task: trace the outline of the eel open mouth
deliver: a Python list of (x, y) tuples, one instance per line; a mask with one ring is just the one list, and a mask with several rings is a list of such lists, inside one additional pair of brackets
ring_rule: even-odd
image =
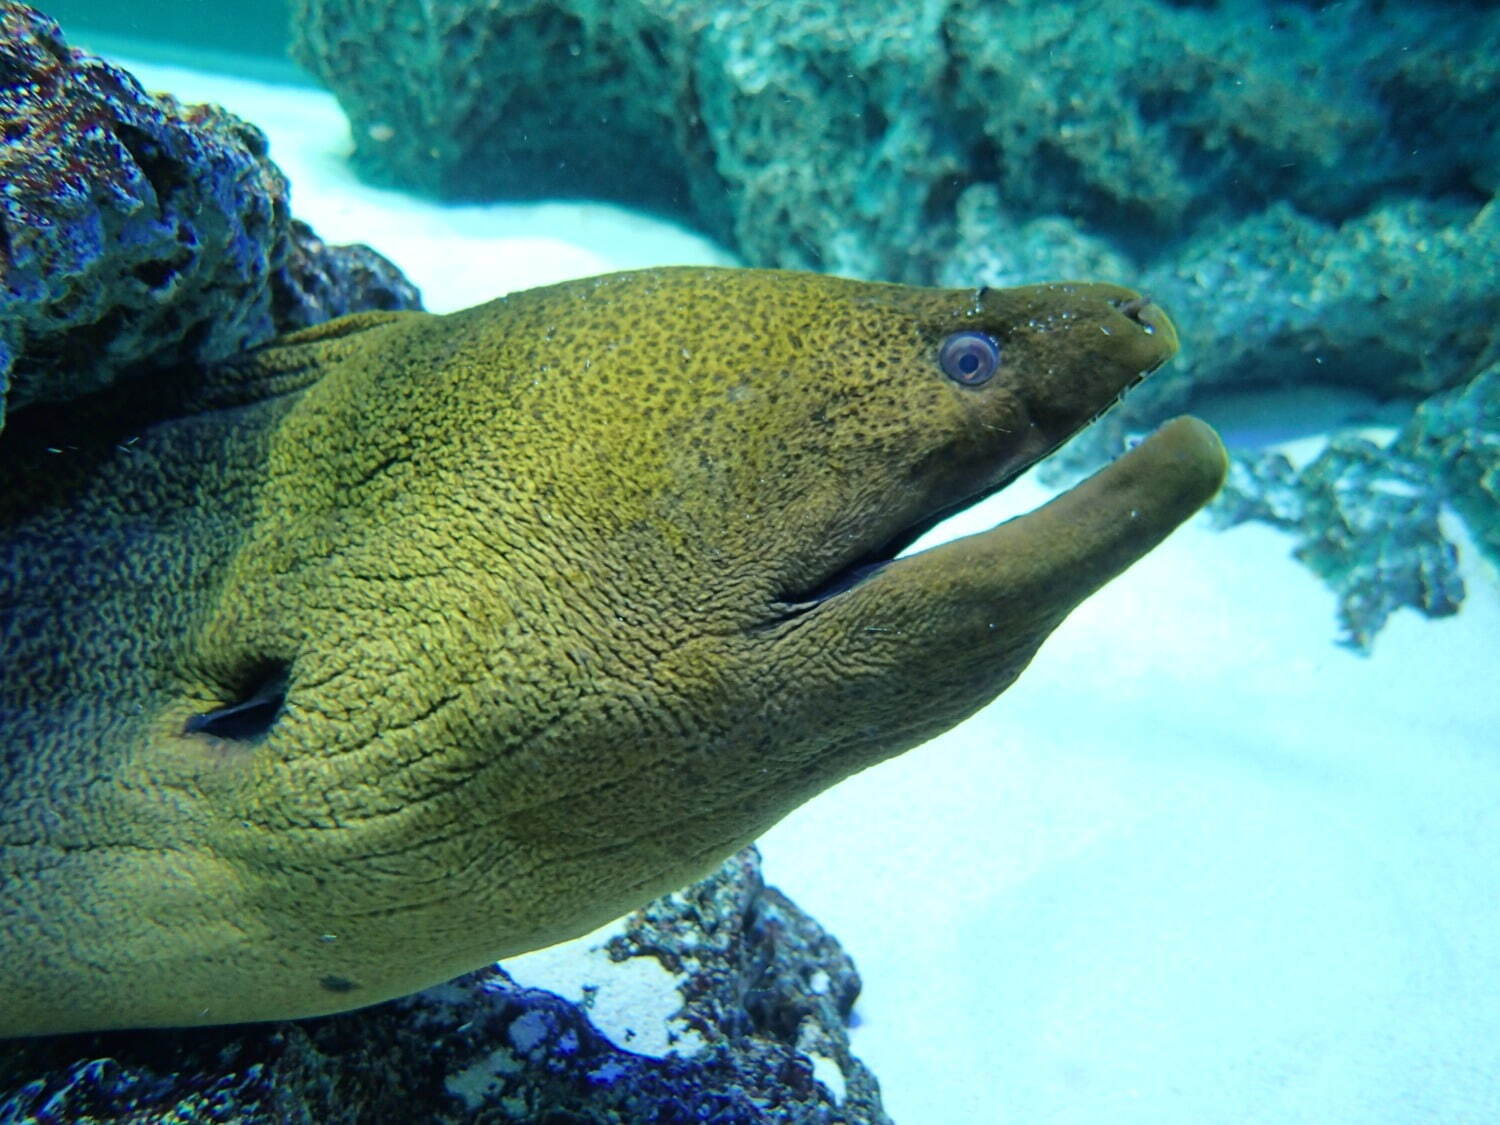
[(796, 612), (812, 607), (859, 584), (881, 570), (921, 537), (947, 519), (980, 503), (1003, 490), (1040, 461), (1050, 455), (1116, 405), (1124, 395), (1156, 368), (1151, 368), (1136, 375), (1126, 387), (1068, 433), (1024, 459), (998, 481), (920, 518), (898, 531), (879, 545), (840, 567), (819, 583), (804, 590), (791, 593), (782, 600)]
[(977, 504), (1005, 488), (1035, 462), (1031, 462), (1001, 482), (932, 513), (905, 527), (879, 546), (837, 569), (825, 579), (809, 589), (791, 594), (783, 599), (795, 612), (811, 608), (860, 584), (878, 572), (929, 531), (948, 518)]
[[(1181, 417), (1165, 424), (1150, 437), (1090, 477), (1036, 509), (992, 528), (902, 559), (892, 568), (902, 550), (943, 520), (1001, 490), (1034, 463), (1034, 459), (993, 486), (924, 517), (787, 603), (786, 618), (795, 617), (863, 586), (881, 572), (954, 565), (960, 557), (985, 558), (992, 563), (1003, 560), (1007, 548), (1025, 547), (1023, 553), (1055, 570), (1059, 587), (1072, 585), (1069, 567), (1092, 571), (1103, 562), (1114, 574), (1145, 552), (1211, 498), (1219, 488), (1227, 470), (1227, 455), (1213, 429), (1195, 418)], [(1003, 586), (1002, 566), (986, 580)]]

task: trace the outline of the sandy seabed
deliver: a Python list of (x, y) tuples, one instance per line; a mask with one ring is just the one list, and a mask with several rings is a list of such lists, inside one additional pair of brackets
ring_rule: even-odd
[[(854, 777), (796, 812), (762, 839), (766, 875), (829, 928), (853, 955), (865, 979), (852, 1044), (880, 1078), (888, 1111), (901, 1125), (1467, 1122), (1500, 1122), (1500, 582), (1455, 524), (1470, 594), (1459, 616), (1435, 622), (1401, 611), (1365, 658), (1336, 646), (1333, 595), (1290, 557), (1291, 539), (1260, 524), (1214, 533), (1201, 516), (1071, 616), (1009, 693), (965, 724), (909, 754)], [(349, 124), (327, 94), (123, 60), (151, 88), (221, 104), (262, 127), (293, 186), (293, 210), (329, 242), (366, 241), (397, 262), (438, 312), (563, 278), (647, 265), (733, 262), (732, 254), (685, 230), (617, 207), (589, 204), (443, 206), (361, 184), (348, 168)], [(937, 530), (925, 543), (983, 528), (1047, 498), (1029, 477)], [(544, 981), (566, 949), (506, 963), (528, 984)]]

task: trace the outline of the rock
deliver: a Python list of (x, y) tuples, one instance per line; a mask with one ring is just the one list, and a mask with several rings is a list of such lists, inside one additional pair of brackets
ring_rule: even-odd
[(1044, 216), (1020, 223), (1006, 210), (998, 188), (991, 184), (976, 184), (966, 189), (957, 201), (957, 249), (944, 260), (936, 283), (957, 288), (982, 284), (998, 287), (1030, 283), (1042, 278), (1101, 278), (1132, 282), (1135, 266), (1105, 239), (1088, 232), (1081, 224), (1065, 216)]
[(1279, 453), (1266, 453), (1255, 457), (1231, 453), (1226, 483), (1207, 509), (1216, 528), (1228, 528), (1249, 520), (1260, 520), (1288, 530), (1299, 528), (1306, 516), (1307, 504), (1299, 485), (1298, 473), (1288, 458)]
[[(0, 1123), (63, 1122), (231, 1122), (249, 1125), (328, 1125), (404, 1121), (443, 1122), (698, 1125), (888, 1125), (874, 1078), (850, 1052), (845, 1026), (859, 989), (858, 975), (837, 942), (777, 891), (763, 885), (754, 848), (742, 851), (705, 880), (636, 911), (613, 935), (595, 944), (581, 975), (583, 1003), (519, 984), (497, 965), (401, 1000), (320, 1020), (205, 1029), (97, 1034), (11, 1042), (0, 1056)], [(654, 986), (648, 1004), (638, 1000), (642, 981)], [(620, 996), (637, 996), (634, 1006), (618, 1007)]]
[(365, 244), (327, 246), (306, 223), (293, 218), (287, 226), (284, 264), (271, 276), (270, 291), (273, 334), (282, 334), (361, 310), (421, 309), (420, 294), (395, 265)]
[(128, 72), (67, 46), (56, 23), (21, 3), (0, 1), (0, 216), (0, 418), (35, 401), (62, 401), (165, 365), (215, 362), (285, 331), (356, 309), (418, 307), (418, 294), (393, 265), (366, 247), (328, 248), (290, 217), (286, 179), (268, 157), (265, 138), (256, 128), (213, 106), (184, 106), (166, 95), (148, 95)]
[(353, 122), (357, 163), (371, 178), (454, 198), (584, 195), (668, 210), (729, 243), (752, 264), (813, 268), (929, 283), (960, 242), (956, 203), (972, 185), (993, 185), (1013, 225), (1063, 215), (1145, 265), (1209, 224), (1237, 222), (1279, 202), (1334, 227), (1393, 195), (1480, 202), (1500, 190), (1500, 12), (1430, 1), (1392, 7), (1376, 0), (1317, 7), (1290, 0), (1237, 0), (1211, 5), (1164, 0), (1080, 4), (905, 0), (853, 5), (824, 0), (747, 4), (718, 0), (449, 0), (295, 0), (294, 54), (338, 96)]
[(1299, 539), (1293, 553), (1324, 579), (1337, 595), (1341, 643), (1365, 653), (1393, 611), (1406, 605), (1434, 618), (1456, 614), (1466, 591), (1457, 569), (1457, 547), (1443, 534), (1438, 518), (1445, 489), (1435, 468), (1359, 437), (1344, 435), (1332, 439), (1323, 452), (1298, 474), (1282, 454), (1265, 454), (1255, 460), (1233, 457), (1229, 482), (1210, 510), (1221, 527), (1256, 518), (1293, 531)]
[(1476, 213), (1472, 207), (1409, 201), (1377, 207), (1336, 227), (1277, 204), (1250, 220), (1207, 233), (1186, 244), (1170, 265), (1150, 271), (1143, 282), (1165, 305), (1175, 309), (1187, 359), (1172, 375), (1195, 390), (1262, 383), (1347, 385), (1378, 395), (1424, 396), (1467, 382), (1483, 356), (1500, 341), (1500, 278), (1489, 265), (1500, 260), (1500, 207), (1491, 205)]
[(1380, 398), (1404, 397), (1412, 401), (1468, 382), (1500, 345), (1500, 274), (1490, 264), (1500, 260), (1500, 203), (1479, 209), (1408, 200), (1382, 206), (1336, 227), (1277, 204), (1250, 219), (1203, 232), (1135, 281), (1172, 313), (1183, 343), (1181, 356), (1135, 391), (1068, 450), (1063, 464), (1080, 472), (1123, 450), (1127, 434), (1145, 432), (1173, 414), (1193, 407), (1203, 394), (1240, 388), (1343, 386)]
[(1343, 643), (1365, 652), (1393, 610), (1406, 605), (1434, 618), (1457, 613), (1466, 591), (1457, 569), (1459, 549), (1444, 532), (1438, 515), (1446, 505), (1463, 518), (1479, 551), (1500, 568), (1500, 361), (1496, 360), (1465, 385), (1424, 401), (1394, 440), (1384, 447), (1348, 434), (1335, 435), (1321, 455), (1299, 473), (1282, 454), (1232, 455), (1229, 480), (1209, 511), (1220, 527), (1256, 518), (1291, 531), (1299, 538), (1295, 553), (1337, 592)]
[(1422, 403), (1396, 443), (1396, 450), (1425, 464), (1443, 479), (1450, 504), (1463, 516), (1478, 545), (1494, 565), (1500, 568), (1500, 358), (1466, 385)]

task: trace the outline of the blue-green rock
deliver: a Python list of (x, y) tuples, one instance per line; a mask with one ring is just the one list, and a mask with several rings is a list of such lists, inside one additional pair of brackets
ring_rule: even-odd
[(450, 197), (594, 196), (668, 210), (728, 241), (753, 264), (815, 267), (902, 280), (931, 281), (957, 245), (957, 202), (971, 185), (993, 185), (1013, 224), (1060, 214), (1148, 265), (1209, 223), (1241, 220), (1277, 203), (1335, 226), (1397, 195), (1479, 204), (1500, 189), (1500, 16), (1492, 9), (1428, 1), (1392, 6), (1373, 0), (1314, 6), (1292, 0), (1027, 2), (899, 0), (877, 5), (814, 0), (529, 0), (499, 5), (478, 0), (295, 0), (294, 52), (339, 98), (353, 121), (357, 163), (370, 177)]
[(1225, 391), (1284, 390), (1307, 386), (1340, 387), (1377, 398), (1404, 398), (1410, 402), (1471, 381), (1500, 341), (1500, 203), (1481, 208), (1412, 200), (1385, 205), (1336, 226), (1278, 204), (1251, 218), (1206, 229), (1143, 273), (1137, 282), (1172, 312), (1183, 343), (1180, 358), (1139, 388), (1068, 451), (1068, 464), (1086, 468), (1123, 448), (1127, 434), (1144, 431), (1175, 412), (1202, 407), (1206, 396)]
[(168, 96), (147, 94), (130, 73), (67, 45), (57, 24), (32, 8), (6, 0), (0, 4), (0, 350), (0, 418), (33, 402), (65, 401), (121, 379), (180, 363), (211, 363), (285, 332), (359, 309), (418, 307), (418, 294), (392, 264), (365, 246), (328, 247), (290, 213), (287, 181), (268, 155), (266, 138), (257, 128), (216, 107), (183, 105)]
[(1425, 463), (1443, 479), (1449, 503), (1463, 516), (1479, 547), (1494, 565), (1500, 568), (1500, 362), (1494, 362), (1464, 386), (1422, 403), (1397, 443), (1397, 451)]
[(1455, 545), (1443, 534), (1438, 518), (1445, 494), (1442, 479), (1433, 467), (1357, 436), (1340, 436), (1299, 473), (1282, 454), (1233, 458), (1227, 485), (1210, 510), (1220, 527), (1255, 518), (1284, 528), (1297, 536), (1294, 554), (1325, 581), (1338, 597), (1339, 642), (1362, 652), (1369, 650), (1377, 633), (1395, 610), (1407, 606), (1434, 618), (1456, 613), (1465, 593)]

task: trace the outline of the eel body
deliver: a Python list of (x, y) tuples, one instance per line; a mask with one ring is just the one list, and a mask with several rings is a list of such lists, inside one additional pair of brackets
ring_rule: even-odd
[(360, 314), (293, 335), (231, 363), (16, 414), (0, 446), (0, 1036), (305, 1017), (412, 992), (492, 960), (570, 938), (700, 875), (822, 788), (947, 729), (1004, 691), (1071, 608), (1162, 539), (1216, 490), (1224, 451), (1207, 426), (1181, 418), (1046, 507), (984, 533), (891, 561), (935, 520), (997, 489), (1062, 442), (1176, 350), (1170, 321), (1129, 289), (1076, 283), (994, 290), (936, 291), (792, 273), (679, 268), (613, 275), (520, 293), (456, 314)]

